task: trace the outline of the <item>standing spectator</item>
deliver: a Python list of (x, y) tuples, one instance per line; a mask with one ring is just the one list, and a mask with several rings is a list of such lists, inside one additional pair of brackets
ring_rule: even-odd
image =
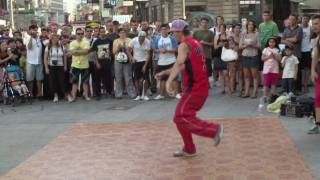
[[(161, 25), (161, 30), (162, 34), (160, 38), (159, 37), (155, 43), (155, 49), (154, 53), (157, 53), (159, 56), (158, 64), (156, 72), (158, 73), (166, 70), (171, 69), (176, 61), (176, 56), (178, 45), (178, 44), (174, 37), (170, 36), (169, 37), (169, 32), (170, 28), (168, 24), (165, 24)], [(153, 99), (157, 100), (164, 99), (166, 95), (166, 81), (168, 77), (169, 76), (165, 76), (160, 79), (160, 94), (156, 97)]]
[(152, 93), (156, 93), (157, 91), (157, 80), (155, 78), (157, 67), (158, 66), (159, 54), (155, 52), (159, 37), (160, 39), (161, 37), (161, 24), (158, 22), (156, 22), (156, 27), (155, 31), (152, 36), (151, 39), (152, 60), (151, 75), (152, 75), (151, 80), (151, 91)]
[[(225, 74), (228, 84), (227, 83), (228, 87), (229, 93), (231, 95), (233, 95), (235, 91), (236, 70), (236, 61), (239, 59), (235, 58), (230, 61), (225, 62), (227, 65), (227, 73)], [(227, 40), (228, 41), (224, 43), (224, 46), (225, 50), (233, 50), (228, 52), (234, 52), (234, 53), (238, 58), (238, 50), (239, 46), (234, 39), (234, 37), (233, 36), (229, 36)], [(227, 55), (222, 53), (222, 55), (226, 55), (228, 58), (228, 53)]]
[(309, 134), (319, 134), (320, 132), (320, 82), (319, 73), (320, 51), (320, 15), (319, 15), (312, 17), (313, 31), (313, 32), (317, 34), (317, 36), (316, 41), (315, 39), (316, 44), (313, 49), (312, 56), (312, 63), (311, 74), (311, 78), (314, 83), (316, 83), (315, 98), (315, 114), (316, 122), (314, 126), (309, 130)]
[(149, 25), (149, 23), (145, 21), (144, 21), (142, 22), (141, 23), (141, 31), (147, 32)]
[(264, 63), (263, 69), (264, 81), (264, 86), (263, 97), (265, 102), (267, 102), (268, 92), (271, 85), (271, 98), (273, 97), (272, 96), (276, 95), (276, 89), (278, 81), (279, 73), (279, 64), (281, 61), (281, 53), (277, 42), (277, 38), (275, 37), (270, 37), (267, 42), (267, 45), (264, 49), (262, 53), (262, 60)]
[(19, 65), (22, 69), (25, 75), (26, 73), (25, 74), (26, 70), (26, 60), (27, 50), (25, 45), (24, 45), (22, 40), (20, 39), (21, 40), (16, 40), (17, 51), (18, 51), (21, 56), (20, 57), (19, 61)]
[(198, 18), (194, 18), (193, 20), (192, 18), (191, 30), (193, 33), (197, 31), (198, 29), (199, 31), (200, 21)]
[(303, 85), (303, 92), (306, 93), (308, 92), (308, 84), (310, 81), (310, 73), (312, 57), (311, 56), (311, 34), (312, 30), (309, 24), (310, 19), (309, 16), (305, 15), (302, 18), (302, 24), (303, 34), (301, 46), (302, 57), (301, 60), (301, 67), (303, 71), (302, 78), (303, 76), (303, 81), (302, 79)]
[(299, 61), (297, 57), (293, 55), (294, 50), (293, 46), (288, 46), (287, 44), (285, 51), (285, 55), (282, 60), (281, 62), (283, 69), (284, 67), (282, 78), (282, 87), (284, 92), (287, 93), (293, 93), (294, 91), (294, 81), (297, 77), (298, 67)]
[(260, 39), (262, 48), (264, 48), (267, 44), (268, 39), (273, 36), (277, 36), (279, 35), (279, 31), (278, 27), (276, 23), (272, 21), (271, 16), (271, 15), (270, 11), (264, 11), (263, 14), (263, 18), (262, 16), (263, 21), (259, 26)]
[(206, 62), (205, 62), (208, 75), (208, 77), (211, 77), (213, 72), (212, 65), (212, 56), (213, 52), (212, 52), (214, 45), (214, 33), (208, 29), (209, 20), (206, 18), (202, 18), (201, 21), (200, 29), (193, 34), (193, 37), (197, 40), (202, 44), (203, 48), (206, 58)]
[(131, 30), (128, 34), (128, 38), (132, 39), (136, 37), (137, 37), (139, 32), (138, 31), (138, 25), (136, 21), (131, 21), (130, 26), (131, 26)]
[[(132, 59), (133, 57), (134, 67), (134, 82), (137, 94), (138, 94), (135, 100), (143, 100), (148, 101), (149, 99), (146, 93), (148, 89), (149, 85), (149, 66), (150, 52), (151, 46), (150, 42), (146, 37), (146, 32), (142, 31), (140, 31), (138, 37), (137, 37), (132, 40), (131, 41), (129, 45), (129, 51), (130, 51), (129, 55), (130, 57), (132, 52), (134, 56), (130, 58)], [(143, 83), (141, 83), (141, 80), (143, 80)], [(142, 85), (142, 89), (141, 91), (141, 87)]]
[(242, 98), (246, 98), (250, 97), (250, 85), (251, 77), (253, 80), (253, 93), (252, 98), (257, 98), (257, 93), (259, 80), (258, 71), (260, 61), (258, 57), (258, 52), (260, 48), (260, 39), (259, 34), (256, 30), (256, 25), (254, 21), (253, 20), (249, 20), (246, 27), (247, 31), (243, 36), (240, 42), (240, 47), (242, 50), (242, 65), (244, 70), (245, 84), (245, 94)]
[(7, 66), (8, 62), (10, 62), (13, 56), (13, 54), (9, 51), (8, 50), (8, 46), (6, 41), (1, 41), (0, 44), (0, 68), (3, 67)]
[(222, 82), (222, 94), (225, 94), (225, 87), (228, 86), (229, 79), (226, 78), (228, 78), (227, 74), (228, 72), (226, 63), (221, 59), (222, 49), (224, 45), (225, 42), (227, 42), (226, 25), (221, 25), (220, 28), (220, 34), (217, 36), (215, 36), (215, 42), (214, 46), (215, 50), (214, 63), (214, 70), (218, 72), (219, 77)]
[(103, 83), (103, 87), (104, 87), (108, 95), (111, 96), (113, 95), (113, 82), (114, 84), (112, 72), (113, 65), (111, 55), (112, 57), (112, 44), (111, 40), (106, 37), (106, 31), (104, 27), (100, 27), (99, 30), (99, 37), (94, 43), (92, 49), (96, 54), (95, 65), (96, 76), (95, 79), (96, 92), (97, 100), (101, 100), (101, 82)]
[[(243, 89), (243, 84), (244, 80), (243, 69), (241, 62), (241, 58), (240, 56), (241, 54), (239, 48), (241, 37), (241, 24), (234, 24), (232, 28), (232, 32), (231, 36), (232, 36), (235, 42), (236, 47), (238, 50), (238, 60), (237, 60), (235, 65), (236, 67), (236, 77), (238, 77), (239, 90), (239, 94), (238, 97), (242, 97)], [(233, 86), (236, 87), (236, 79)], [(232, 78), (230, 81), (231, 85), (232, 83)]]
[(113, 26), (112, 21), (107, 21), (106, 24), (106, 28), (107, 34), (111, 34), (113, 31)]
[[(215, 26), (209, 29), (214, 33), (215, 37), (215, 40), (220, 34), (220, 30), (222, 25), (223, 27), (224, 21), (224, 20), (223, 16), (217, 16), (215, 19)], [(216, 49), (216, 47), (214, 47), (213, 52), (213, 59), (214, 63), (216, 63), (215, 60), (217, 60), (221, 55), (220, 48)], [(215, 66), (213, 70), (214, 85), (218, 85), (219, 79), (220, 78), (222, 77), (219, 77), (219, 73), (216, 69)]]
[(13, 39), (16, 40), (20, 40), (18, 39), (22, 40), (22, 33), (19, 31), (15, 31), (13, 34)]
[(45, 72), (49, 75), (50, 93), (54, 95), (53, 103), (54, 102), (58, 102), (58, 93), (65, 95), (65, 79), (64, 75), (67, 70), (67, 60), (62, 47), (59, 41), (58, 35), (52, 34), (51, 37), (50, 41), (48, 45), (45, 50), (44, 61), (45, 68)]
[[(72, 54), (71, 54), (69, 49), (70, 37), (67, 35), (63, 35), (65, 36), (61, 36), (61, 45), (63, 49), (64, 54), (66, 57), (66, 62), (67, 72), (66, 70), (64, 77), (65, 75), (65, 86), (64, 84), (66, 94), (71, 92), (72, 88), (72, 86), (70, 82), (70, 73), (72, 61)], [(69, 98), (69, 96), (66, 97)]]
[(43, 70), (42, 45), (42, 44), (37, 32), (38, 28), (36, 25), (31, 25), (29, 28), (29, 32), (30, 38), (26, 39), (25, 43), (27, 47), (27, 56), (26, 75), (26, 79), (28, 82), (28, 88), (32, 94), (34, 92), (33, 90), (34, 84), (34, 80), (36, 80), (37, 92), (36, 98), (37, 96), (38, 98), (42, 96), (42, 81), (44, 77)]
[[(94, 92), (90, 92), (93, 93), (90, 95), (94, 96), (96, 91), (95, 90), (96, 85), (95, 85), (97, 73), (95, 69), (96, 52), (92, 51), (89, 51), (88, 57), (89, 63), (89, 73), (91, 76), (92, 84), (88, 84), (93, 88)], [(83, 40), (84, 40), (89, 42), (90, 49), (92, 49), (93, 45), (96, 40), (97, 39), (92, 36), (93, 32), (93, 29), (90, 27), (86, 27), (85, 30), (85, 34)]]
[(224, 23), (224, 19), (223, 16), (217, 16), (215, 19), (215, 26), (209, 29), (215, 34), (215, 36), (221, 35), (220, 34), (220, 25), (221, 27)]
[(73, 96), (69, 98), (69, 102), (74, 102), (77, 96), (78, 83), (83, 85), (83, 96), (88, 102), (90, 99), (88, 96), (88, 92), (89, 66), (88, 55), (90, 47), (89, 42), (85, 40), (83, 40), (84, 32), (81, 28), (77, 28), (79, 29), (76, 29), (76, 40), (72, 41), (70, 44), (70, 52), (72, 55), (72, 60), (71, 69), (70, 80), (72, 83), (72, 90), (71, 95)]
[(10, 29), (7, 27), (5, 27), (2, 31), (3, 34), (2, 35), (0, 38), (0, 41), (8, 41), (10, 39), (9, 32), (10, 34)]
[(130, 29), (130, 24), (127, 22), (126, 22), (122, 24), (122, 28), (120, 29), (124, 29), (122, 30), (126, 31), (127, 35), (129, 35), (130, 31), (131, 27)]
[[(115, 97), (119, 99), (122, 98), (123, 94), (125, 88), (127, 88), (127, 92), (130, 97), (132, 99), (136, 97), (136, 95), (133, 84), (132, 73), (132, 62), (129, 57), (129, 44), (131, 40), (131, 39), (126, 37), (126, 32), (120, 28), (119, 32), (120, 38), (115, 40), (113, 43), (113, 54), (115, 54), (115, 74), (116, 84), (115, 93)], [(123, 79), (125, 80), (125, 84), (123, 83)], [(121, 53), (122, 55), (119, 54)]]
[[(289, 46), (293, 46), (294, 48), (294, 55), (299, 59), (301, 59), (301, 44), (303, 35), (303, 31), (301, 27), (298, 26), (297, 21), (297, 15), (293, 14), (292, 13), (289, 17), (289, 26), (284, 30), (282, 38), (282, 43)], [(298, 68), (298, 73), (295, 88), (296, 91), (301, 92), (302, 90), (302, 67), (299, 63)]]
[(19, 51), (17, 47), (16, 42), (14, 39), (10, 39), (9, 41), (8, 39), (8, 52), (9, 50), (12, 54), (13, 55), (10, 61), (9, 62), (10, 64), (19, 66), (20, 64), (21, 53)]

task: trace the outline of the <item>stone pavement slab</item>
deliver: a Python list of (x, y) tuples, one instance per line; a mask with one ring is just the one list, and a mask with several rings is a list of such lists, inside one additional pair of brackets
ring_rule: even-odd
[(33, 156), (1, 178), (5, 180), (21, 180), (30, 179), (45, 180), (76, 179), (97, 180), (101, 179), (123, 180), (127, 179), (152, 180), (162, 179), (169, 180), (184, 180), (189, 179), (218, 180), (222, 179), (235, 180), (311, 180), (315, 179), (311, 174), (307, 164), (287, 134), (279, 120), (272, 118), (251, 118), (219, 120), (227, 128), (221, 145), (217, 148), (213, 146), (213, 140), (195, 137), (199, 155), (193, 158), (185, 158), (179, 159), (172, 157), (172, 152), (180, 148), (182, 143), (174, 124), (169, 121), (153, 121), (129, 123), (85, 123), (77, 124), (54, 140)]

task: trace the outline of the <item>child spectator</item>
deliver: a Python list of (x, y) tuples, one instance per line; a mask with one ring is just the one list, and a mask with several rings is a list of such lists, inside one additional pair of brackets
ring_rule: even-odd
[(292, 46), (286, 46), (285, 51), (285, 55), (282, 60), (281, 62), (283, 69), (284, 67), (282, 78), (282, 87), (284, 92), (289, 93), (293, 93), (294, 89), (294, 82), (297, 78), (298, 67), (299, 61), (297, 57), (293, 55), (294, 51), (294, 47)]
[(266, 102), (267, 99), (269, 89), (271, 85), (271, 96), (275, 95), (276, 93), (276, 87), (278, 82), (279, 72), (279, 64), (281, 60), (281, 56), (280, 49), (279, 49), (276, 37), (270, 37), (268, 40), (266, 45), (262, 53), (262, 60), (264, 63), (263, 69), (264, 83), (263, 97)]

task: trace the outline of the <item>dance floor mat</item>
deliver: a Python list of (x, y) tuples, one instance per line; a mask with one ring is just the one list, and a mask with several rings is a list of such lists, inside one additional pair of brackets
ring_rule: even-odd
[(77, 124), (62, 134), (34, 155), (1, 178), (1, 180), (311, 180), (315, 179), (311, 173), (306, 163), (278, 119), (270, 118), (249, 119), (225, 119), (216, 121), (225, 125), (225, 132), (223, 140), (219, 147), (214, 147), (212, 139), (193, 136), (197, 147), (198, 156), (190, 158), (173, 158), (172, 153), (182, 147), (182, 141), (173, 122), (169, 121), (136, 122), (130, 123), (117, 123)]

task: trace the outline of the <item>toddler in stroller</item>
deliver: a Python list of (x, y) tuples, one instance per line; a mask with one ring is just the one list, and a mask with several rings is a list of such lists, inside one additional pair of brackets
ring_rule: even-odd
[(15, 105), (18, 99), (22, 101), (29, 100), (29, 103), (31, 99), (31, 95), (25, 83), (22, 70), (17, 66), (15, 65), (8, 65), (5, 70), (4, 75), (4, 88), (3, 92), (4, 100), (5, 104), (10, 104)]

